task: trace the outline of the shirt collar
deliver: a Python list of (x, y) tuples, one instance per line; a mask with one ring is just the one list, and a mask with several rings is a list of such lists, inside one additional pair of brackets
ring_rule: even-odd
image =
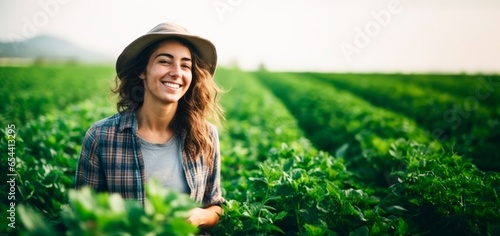
[(119, 125), (119, 132), (121, 132), (125, 130), (126, 129), (132, 129), (132, 133), (136, 133), (137, 127), (137, 120), (135, 112), (124, 112), (119, 114), (123, 117), (121, 117), (121, 121)]

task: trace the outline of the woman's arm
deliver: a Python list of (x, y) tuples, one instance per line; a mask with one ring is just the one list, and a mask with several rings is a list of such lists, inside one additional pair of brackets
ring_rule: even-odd
[(187, 220), (187, 221), (196, 226), (200, 228), (206, 229), (211, 228), (217, 225), (219, 220), (219, 215), (223, 215), (223, 210), (221, 206), (215, 205), (213, 205), (206, 208), (195, 208), (190, 211), (190, 214)]
[(219, 220), (219, 215), (223, 215), (223, 208), (219, 205), (225, 203), (225, 200), (222, 196), (222, 190), (220, 184), (220, 169), (221, 163), (220, 156), (219, 139), (217, 129), (211, 124), (212, 139), (215, 150), (213, 162), (211, 171), (207, 178), (204, 197), (202, 202), (205, 207), (192, 209), (188, 218), (187, 221), (196, 226), (200, 228), (206, 229), (211, 228), (217, 225)]

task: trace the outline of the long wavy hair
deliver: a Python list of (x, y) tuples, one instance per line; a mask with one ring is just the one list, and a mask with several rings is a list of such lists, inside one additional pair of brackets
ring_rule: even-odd
[[(209, 72), (212, 66), (201, 59), (195, 47), (182, 38), (166, 39), (167, 40), (175, 40), (179, 42), (190, 50), (193, 64), (192, 69), (192, 81), (188, 90), (184, 96), (179, 101), (176, 113), (171, 124), (172, 130), (177, 134), (185, 134), (184, 149), (189, 158), (193, 160), (202, 155), (204, 163), (210, 167), (213, 165), (213, 157), (216, 151), (212, 134), (210, 121), (218, 125), (223, 119), (223, 110), (218, 101), (219, 95), (222, 91), (220, 87), (216, 84), (212, 76)], [(159, 44), (166, 40), (161, 40), (152, 44), (143, 50), (136, 58), (133, 63), (118, 73), (115, 79), (115, 87), (111, 92), (118, 95), (117, 109), (119, 113), (128, 112), (135, 112), (143, 105), (144, 95), (144, 82), (138, 76), (145, 71), (151, 54), (158, 48)]]

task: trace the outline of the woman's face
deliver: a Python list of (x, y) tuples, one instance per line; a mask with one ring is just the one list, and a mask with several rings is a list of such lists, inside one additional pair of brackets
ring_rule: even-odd
[(188, 90), (192, 80), (192, 60), (189, 48), (174, 40), (166, 40), (168, 41), (161, 42), (155, 51), (151, 55), (145, 70), (139, 77), (144, 81), (145, 94), (144, 95), (144, 102), (151, 102), (165, 104), (177, 103)]

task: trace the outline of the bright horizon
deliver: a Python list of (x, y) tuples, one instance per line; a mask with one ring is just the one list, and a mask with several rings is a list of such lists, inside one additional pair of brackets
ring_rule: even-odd
[(184, 1), (140, 1), (25, 0), (0, 0), (0, 40), (9, 41), (46, 34), (67, 40), (83, 48), (116, 57), (126, 45), (161, 22), (169, 21), (181, 24), (191, 32), (211, 40), (218, 49), (219, 65), (237, 64), (244, 69), (256, 69), (261, 63), (271, 70), (302, 71), (362, 72), (435, 72), (500, 73), (500, 2), (492, 0), (412, 0), (378, 0), (374, 1), (352, 0), (333, 1), (323, 0), (303, 1), (299, 0), (253, 1), (236, 0)]

